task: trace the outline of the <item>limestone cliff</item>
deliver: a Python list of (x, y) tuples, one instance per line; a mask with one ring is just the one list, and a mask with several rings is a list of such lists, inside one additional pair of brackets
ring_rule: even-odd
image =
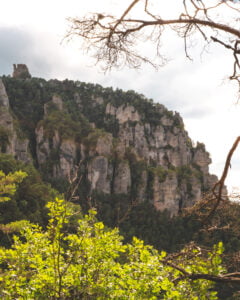
[[(97, 199), (98, 195), (109, 197), (113, 200), (117, 197), (123, 197), (130, 203), (151, 202), (157, 210), (168, 210), (172, 215), (176, 215), (182, 208), (190, 206), (200, 199), (203, 192), (209, 189), (217, 179), (214, 175), (210, 175), (208, 167), (211, 162), (210, 157), (203, 144), (193, 145), (191, 140), (184, 128), (183, 120), (178, 113), (169, 111), (165, 107), (131, 91), (126, 92), (80, 82), (52, 80), (48, 81), (34, 78), (15, 82), (16, 78), (3, 78), (10, 100), (10, 105), (23, 129), (28, 134), (32, 155), (36, 165), (50, 182), (61, 180), (69, 181), (75, 176), (80, 165), (82, 180), (81, 187), (84, 192), (83, 197)], [(1, 128), (5, 128), (10, 133), (8, 142), (3, 150), (24, 161), (28, 160), (28, 141), (17, 137), (14, 127), (14, 120), (9, 110), (9, 100), (2, 81), (0, 81)], [(30, 113), (25, 113), (29, 126), (21, 121), (21, 110)], [(19, 90), (13, 90), (16, 84), (20, 85)], [(21, 107), (18, 101), (22, 98)], [(20, 95), (25, 93), (25, 98)]]
[(28, 147), (29, 142), (24, 136), (17, 124), (17, 120), (14, 117), (10, 109), (9, 104), (9, 100), (4, 85), (0, 77), (0, 144), (1, 152), (8, 153), (12, 155), (17, 159), (22, 161), (27, 162), (31, 160)]

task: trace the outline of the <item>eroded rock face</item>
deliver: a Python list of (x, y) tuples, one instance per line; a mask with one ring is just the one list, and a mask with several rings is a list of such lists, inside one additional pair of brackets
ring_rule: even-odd
[(208, 167), (211, 162), (211, 157), (210, 159), (209, 152), (208, 154), (205, 150), (205, 148), (200, 147), (202, 148), (197, 148), (194, 154), (193, 158), (194, 164), (195, 162), (197, 166), (198, 165), (204, 174), (208, 174), (209, 169)]
[(110, 179), (112, 171), (107, 158), (103, 156), (98, 156), (94, 158), (93, 158), (89, 165), (88, 166), (88, 180), (90, 181), (92, 190), (96, 190), (104, 193), (109, 194), (111, 190), (110, 181)]
[[(78, 165), (82, 163), (82, 174), (87, 183), (89, 196), (99, 193), (111, 196), (117, 195), (118, 199), (127, 199), (138, 203), (148, 201), (152, 203), (157, 210), (168, 210), (171, 215), (175, 215), (184, 208), (191, 206), (201, 198), (203, 192), (209, 189), (217, 180), (216, 176), (209, 174), (209, 165), (211, 161), (209, 154), (205, 149), (204, 145), (200, 144), (194, 147), (184, 127), (183, 121), (178, 113), (169, 112), (163, 105), (138, 102), (138, 99), (129, 100), (125, 103), (121, 100), (114, 103), (108, 93), (98, 95), (96, 91), (91, 94), (89, 86), (85, 86), (84, 90), (78, 89), (72, 91), (69, 87), (75, 85), (71, 82), (67, 82), (62, 91), (60, 85), (57, 80), (49, 82), (52, 93), (47, 101), (43, 99), (44, 118), (40, 120), (35, 129), (35, 147), (37, 165), (44, 172), (48, 172), (48, 176), (57, 179), (61, 177), (69, 180), (77, 175)], [(27, 161), (28, 153), (28, 141), (17, 136), (9, 106), (8, 97), (3, 83), (0, 79), (0, 126), (4, 127), (9, 135), (9, 142), (5, 146), (5, 151), (12, 154), (19, 159)], [(27, 69), (19, 64), (15, 69), (15, 76), (22, 70)], [(74, 129), (69, 128), (70, 124), (74, 124)], [(54, 124), (53, 128), (48, 128), (49, 124)], [(76, 120), (81, 113), (81, 120)], [(60, 122), (62, 117), (65, 123)], [(82, 87), (78, 82), (77, 87)], [(78, 110), (72, 115), (73, 110)], [(145, 109), (150, 111), (145, 114)]]
[(159, 182), (159, 178), (156, 176), (154, 177), (153, 190), (153, 203), (156, 209), (161, 211), (165, 210), (169, 210), (171, 213), (171, 215), (175, 215), (178, 213), (179, 209), (179, 204), (181, 197), (180, 193), (179, 193), (177, 176), (173, 173), (173, 174), (169, 175), (164, 182)]
[(13, 75), (11, 75), (15, 78), (20, 78), (22, 79), (31, 78), (31, 76), (27, 67), (25, 64), (14, 64), (13, 66), (14, 70), (13, 71)]
[(51, 107), (52, 103), (55, 107), (55, 108), (61, 111), (63, 110), (63, 103), (62, 99), (59, 95), (55, 94), (52, 97), (51, 101), (48, 102), (44, 104), (44, 114), (45, 116), (49, 114), (50, 111), (51, 113), (51, 109), (54, 109)]
[(8, 108), (9, 106), (9, 102), (5, 87), (3, 83), (1, 77), (0, 80), (0, 107), (4, 107)]
[(112, 151), (112, 142), (113, 138), (111, 134), (106, 134), (103, 136), (98, 138), (96, 145), (95, 152), (99, 155), (104, 155), (106, 156), (111, 155)]
[(131, 174), (129, 165), (127, 161), (121, 161), (117, 167), (116, 170), (114, 181), (114, 193), (119, 194), (126, 194), (130, 191), (131, 183)]
[(76, 162), (76, 157), (77, 145), (71, 140), (63, 140), (59, 146), (59, 164), (54, 165), (53, 173), (54, 177), (64, 177), (70, 179), (74, 176), (77, 169)]
[(31, 161), (29, 150), (29, 142), (24, 136), (20, 129), (18, 128), (16, 123), (13, 118), (9, 105), (9, 100), (6, 92), (5, 87), (1, 79), (0, 80), (0, 118), (1, 138), (6, 137), (3, 139), (5, 140), (1, 139), (0, 152), (1, 152), (13, 155), (17, 159), (22, 161), (27, 162)]
[(125, 106), (123, 105), (117, 108), (111, 105), (111, 103), (108, 103), (106, 107), (106, 114), (114, 115), (119, 122), (121, 124), (122, 124), (130, 120), (133, 121), (140, 121), (140, 116), (136, 110), (133, 106)]
[(62, 98), (58, 95), (54, 94), (56, 95), (53, 95), (52, 100), (52, 102), (56, 105), (59, 110), (63, 110), (63, 103)]
[[(94, 144), (87, 148), (83, 143), (77, 144), (72, 140), (61, 140), (57, 131), (50, 141), (46, 140), (43, 128), (39, 128), (36, 133), (37, 137), (37, 153), (39, 162), (44, 163), (51, 155), (52, 149), (58, 149), (59, 157), (58, 163), (54, 168), (53, 177), (63, 176), (67, 177), (75, 171), (76, 153), (80, 152), (82, 158), (91, 158), (87, 165), (87, 175), (91, 188), (91, 192), (95, 191), (107, 194), (120, 194), (129, 195), (135, 185), (135, 200), (141, 202), (147, 199), (152, 202), (157, 210), (169, 210), (171, 215), (175, 215), (185, 207), (189, 207), (201, 199), (202, 191), (211, 187), (216, 178), (208, 173), (208, 167), (211, 161), (209, 155), (201, 144), (194, 148), (183, 126), (183, 121), (177, 113), (170, 115), (163, 115), (159, 125), (154, 126), (150, 123), (141, 122), (141, 116), (133, 106), (121, 106), (116, 108), (110, 102), (106, 106), (106, 113), (114, 116), (119, 123), (119, 129), (117, 138), (113, 139), (112, 133), (100, 132)], [(56, 103), (59, 109), (63, 109), (61, 101), (57, 99)], [(149, 199), (149, 188), (152, 189), (152, 198)], [(95, 123), (91, 123), (93, 132), (96, 128)], [(156, 174), (151, 177), (152, 168)], [(145, 166), (137, 170), (141, 164)], [(78, 94), (77, 101), (81, 98)], [(99, 106), (103, 101), (99, 100)], [(96, 100), (93, 104), (95, 108)]]
[(55, 162), (52, 167), (52, 176), (57, 178), (58, 177), (64, 177), (70, 179), (75, 176), (75, 172), (77, 168), (77, 161), (76, 157), (78, 148), (78, 146), (73, 140), (69, 139), (61, 140), (60, 136), (58, 131), (55, 131), (53, 136), (49, 139), (45, 134), (43, 126), (38, 127), (36, 130), (36, 137), (37, 145), (36, 150), (38, 162), (39, 166), (47, 167), (45, 166), (51, 159)]

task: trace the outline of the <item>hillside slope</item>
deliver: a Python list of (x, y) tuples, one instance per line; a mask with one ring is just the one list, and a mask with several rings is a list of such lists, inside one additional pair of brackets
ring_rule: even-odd
[(88, 205), (98, 206), (97, 202), (117, 202), (126, 207), (133, 206), (145, 202), (153, 204), (156, 209), (162, 211), (166, 209), (172, 215), (176, 215), (182, 208), (191, 206), (201, 198), (202, 193), (208, 190), (217, 179), (215, 175), (210, 175), (208, 169), (211, 159), (203, 144), (198, 143), (195, 147), (184, 128), (183, 120), (178, 113), (169, 111), (162, 105), (132, 91), (125, 92), (82, 82), (66, 80), (62, 81), (33, 78), (26, 76), (26, 70), (23, 77), (20, 71), (16, 72), (18, 66), (15, 66), (15, 72), (13, 77), (3, 77), (0, 81), (0, 130), (1, 152), (11, 154), (16, 158), (25, 162), (33, 161), (36, 167), (42, 172), (44, 179), (51, 183), (63, 193), (77, 172), (81, 178), (81, 187), (79, 193), (83, 205)]

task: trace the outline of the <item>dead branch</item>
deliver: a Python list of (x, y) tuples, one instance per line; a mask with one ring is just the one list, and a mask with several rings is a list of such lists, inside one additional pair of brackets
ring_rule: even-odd
[(208, 215), (205, 219), (203, 223), (206, 223), (214, 214), (216, 210), (219, 205), (220, 201), (222, 201), (222, 193), (226, 178), (228, 174), (229, 169), (231, 165), (231, 162), (232, 156), (234, 153), (240, 141), (240, 136), (238, 137), (237, 137), (234, 143), (227, 156), (224, 169), (222, 175), (220, 179), (214, 186), (212, 190), (212, 191), (216, 198), (216, 202), (212, 209)]
[(177, 279), (178, 281), (181, 280), (186, 279), (197, 280), (201, 279), (203, 280), (207, 280), (218, 283), (235, 283), (239, 284), (240, 282), (240, 274), (239, 272), (235, 272), (237, 273), (225, 274), (221, 276), (217, 276), (209, 274), (199, 274), (195, 273), (187, 274), (182, 276)]
[[(169, 19), (164, 17), (164, 6), (161, 10), (161, 17), (157, 8), (150, 9), (150, 4), (157, 4), (153, 1), (149, 0), (132, 0), (119, 18), (105, 14), (97, 13), (81, 18), (69, 18), (71, 26), (65, 38), (80, 37), (84, 42), (84, 49), (88, 52), (96, 59), (97, 63), (101, 63), (105, 62), (104, 70), (111, 70), (112, 66), (118, 68), (125, 65), (134, 68), (138, 68), (144, 63), (150, 64), (156, 68), (165, 64), (165, 57), (159, 50), (163, 33), (163, 29), (167, 27), (176, 32), (184, 42), (184, 50), (186, 57), (190, 58), (188, 39), (198, 33), (203, 37), (202, 41), (203, 45), (202, 49), (211, 42), (217, 42), (233, 54), (233, 73), (229, 78), (236, 81), (239, 85), (239, 93), (240, 91), (240, 69), (239, 58), (240, 52), (239, 48), (240, 38), (239, 21), (240, 3), (234, 3), (230, 0), (217, 0), (213, 1), (199, 0), (182, 0), (182, 11), (176, 13), (176, 18)], [(142, 49), (138, 48), (139, 43), (147, 41), (154, 44), (156, 56), (144, 55)], [(137, 5), (146, 16), (141, 19), (134, 17), (134, 9)], [(159, 28), (157, 39), (153, 39), (153, 33), (149, 32), (148, 28)], [(225, 12), (232, 13), (232, 19), (227, 18)]]
[[(68, 189), (65, 194), (65, 200), (68, 202), (72, 201), (75, 199), (75, 195), (78, 188), (82, 180), (82, 174), (81, 170), (83, 161), (80, 161), (73, 175), (68, 177), (69, 184), (70, 184)], [(77, 198), (78, 200), (78, 197)]]
[(193, 280), (208, 280), (213, 282), (228, 283), (240, 283), (240, 272), (234, 272), (217, 275), (193, 272), (192, 273), (186, 270), (185, 267), (186, 262), (190, 263), (189, 262), (195, 258), (201, 257), (201, 259), (208, 259), (208, 254), (209, 250), (201, 248), (192, 242), (185, 248), (185, 249), (177, 253), (172, 254), (168, 255), (165, 259), (161, 260), (161, 263), (170, 267), (180, 272), (182, 275), (174, 279), (174, 283), (178, 283), (179, 281), (187, 279)]

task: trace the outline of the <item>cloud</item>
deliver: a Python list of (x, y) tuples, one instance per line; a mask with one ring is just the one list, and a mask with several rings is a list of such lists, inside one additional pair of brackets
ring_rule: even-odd
[(2, 27), (0, 30), (0, 38), (1, 42), (0, 53), (0, 64), (1, 66), (0, 75), (7, 75), (12, 73), (12, 63), (23, 63), (27, 64), (31, 71), (36, 69), (43, 74), (47, 74), (51, 69), (51, 65), (50, 61), (46, 58), (46, 54), (44, 41), (36, 42), (37, 38), (34, 34), (27, 30), (19, 29), (16, 27)]
[(1, 75), (11, 73), (11, 68), (13, 63), (18, 62), (25, 61), (26, 58), (24, 57), (26, 53), (25, 50), (31, 48), (31, 43), (32, 45), (31, 39), (27, 35), (22, 32), (17, 30), (16, 28), (15, 30), (8, 28), (0, 28), (0, 41), (1, 39), (0, 55)]

